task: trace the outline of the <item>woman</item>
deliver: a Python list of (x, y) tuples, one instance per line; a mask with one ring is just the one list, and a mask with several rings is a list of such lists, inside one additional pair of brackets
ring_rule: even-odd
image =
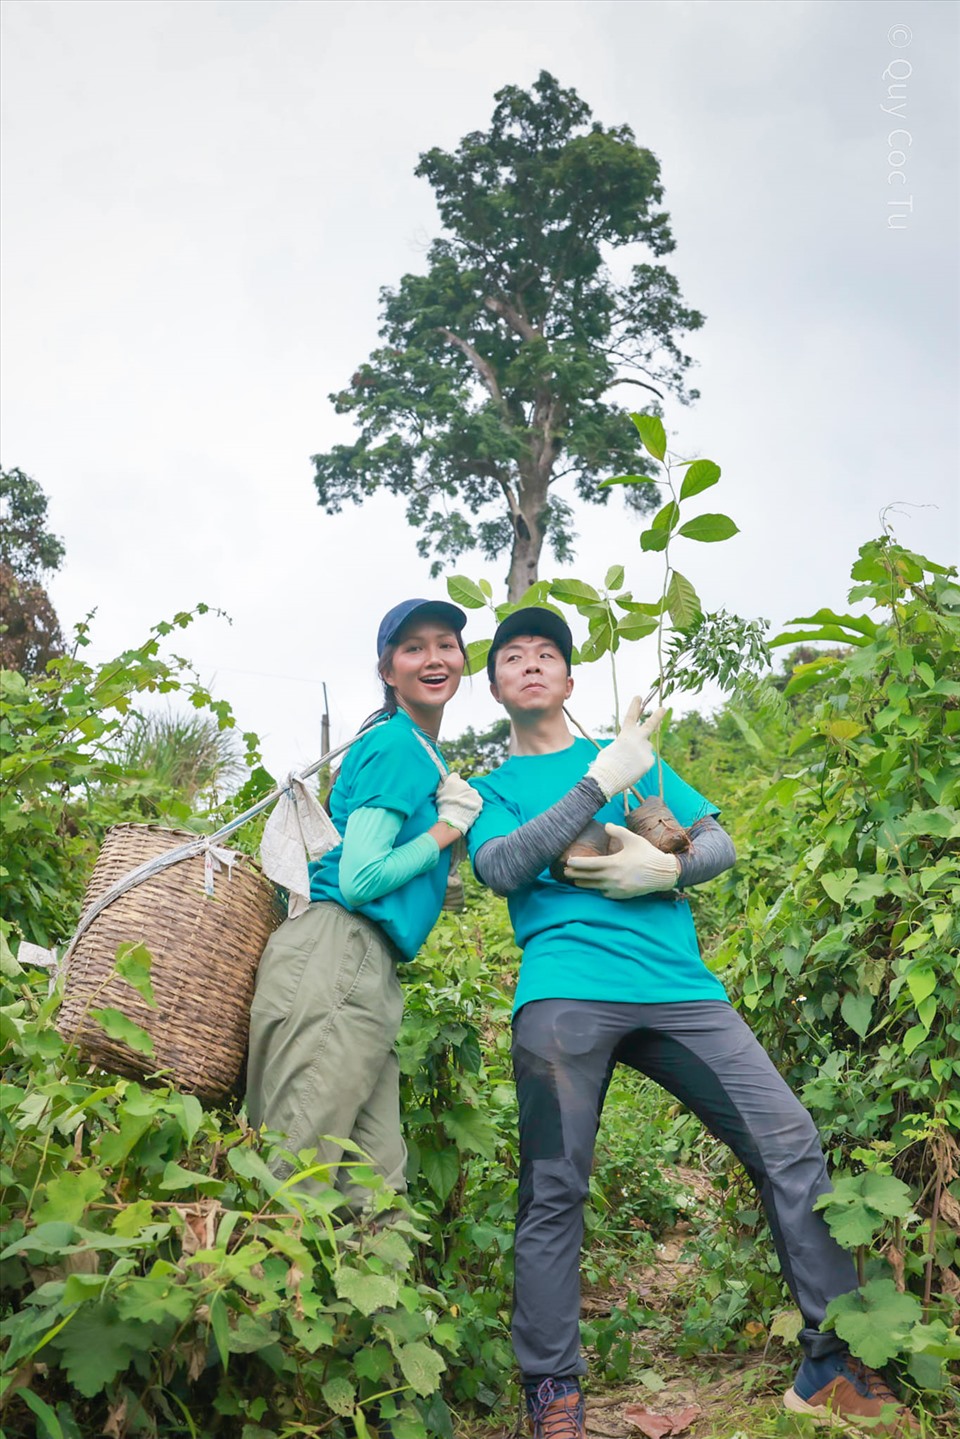
[[(399, 1067), (394, 1047), (404, 1008), (397, 968), (415, 955), (441, 910), (450, 866), (450, 848), (469, 828), (483, 804), (459, 774), (448, 775), (436, 742), (445, 706), (457, 691), (466, 661), (461, 635), (467, 616), (453, 604), (415, 599), (397, 604), (384, 618), (377, 633), (378, 671), (384, 685), (384, 704), (346, 755), (330, 796), (330, 813), (343, 842), (311, 865), (311, 905), (298, 919), (286, 921), (270, 939), (259, 968), (251, 1019), (247, 1103), (251, 1124), (287, 1135), (288, 1150), (317, 1149), (316, 1163), (330, 1166), (325, 1178), (361, 1207), (369, 1192), (351, 1181), (351, 1168), (339, 1168), (345, 1138), (361, 1149), (394, 1190), (405, 1191), (406, 1152), (399, 1119)], [(288, 1161), (274, 1167), (281, 1178), (295, 1167)]]

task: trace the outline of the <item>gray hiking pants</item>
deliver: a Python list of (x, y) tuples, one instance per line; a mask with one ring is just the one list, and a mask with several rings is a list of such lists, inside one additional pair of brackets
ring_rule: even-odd
[(800, 1344), (814, 1358), (843, 1346), (835, 1334), (818, 1332), (829, 1300), (858, 1286), (852, 1257), (834, 1242), (821, 1215), (811, 1210), (814, 1199), (831, 1188), (814, 1123), (738, 1013), (724, 1001), (641, 1004), (570, 1000), (540, 1000), (523, 1005), (513, 1021), (513, 1056), (520, 1115), (520, 1174), (515, 1246), (514, 1348), (524, 1381), (586, 1372), (579, 1337), (579, 1257), (583, 1234), (583, 1213), (600, 1115), (615, 1063), (621, 1062), (650, 1077), (692, 1110), (737, 1156), (758, 1188), (786, 1281), (805, 1321)]
[[(284, 1134), (291, 1152), (316, 1147), (316, 1162), (330, 1165), (329, 1180), (359, 1207), (370, 1193), (351, 1181), (352, 1169), (340, 1164), (345, 1139), (360, 1147), (394, 1190), (405, 1192), (406, 1149), (400, 1128), (398, 1063), (395, 1046), (404, 1006), (394, 949), (376, 924), (331, 902), (314, 903), (298, 918), (286, 921), (269, 939), (259, 967), (251, 1016), (246, 1103), (251, 1124)], [(286, 1162), (274, 1167), (279, 1177), (286, 1178), (293, 1168)], [(346, 1162), (359, 1162), (352, 1153)]]

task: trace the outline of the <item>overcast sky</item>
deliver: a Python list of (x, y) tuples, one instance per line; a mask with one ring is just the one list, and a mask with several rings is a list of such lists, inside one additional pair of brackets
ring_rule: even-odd
[[(627, 123), (659, 159), (677, 247), (668, 262), (707, 325), (689, 341), (703, 398), (690, 410), (668, 403), (665, 420), (680, 452), (714, 457), (725, 473), (708, 506), (732, 513), (743, 532), (732, 542), (675, 554), (707, 604), (783, 622), (824, 605), (843, 607), (856, 547), (879, 532), (881, 508), (895, 503), (898, 538), (944, 563), (960, 556), (960, 446), (958, 442), (958, 7), (949, 0), (697, 0), (456, 0), (125, 0), (5, 0), (3, 53), (3, 464), (30, 472), (50, 496), (50, 525), (66, 542), (66, 562), (50, 591), (65, 626), (96, 606), (95, 656), (137, 644), (151, 624), (201, 600), (228, 611), (233, 625), (208, 616), (177, 641), (247, 727), (263, 734), (268, 765), (279, 774), (318, 757), (323, 680), (328, 685), (335, 738), (345, 738), (376, 702), (374, 636), (382, 612), (407, 595), (444, 593), (418, 556), (399, 501), (384, 496), (332, 519), (317, 507), (309, 456), (354, 433), (328, 402), (377, 342), (378, 289), (419, 268), (438, 225), (430, 187), (412, 174), (420, 152), (488, 125), (497, 88), (531, 84), (543, 67), (580, 93), (604, 125)], [(596, 582), (618, 561), (639, 598), (658, 593), (658, 559), (642, 554), (617, 499), (604, 509), (578, 507), (581, 542), (567, 573)], [(478, 676), (449, 707), (444, 734), (489, 723), (498, 713)], [(594, 727), (611, 713), (607, 669), (581, 671), (574, 713)], [(647, 688), (655, 667), (649, 650), (634, 646), (620, 664), (624, 688)], [(474, 556), (457, 567), (504, 592), (506, 567)], [(491, 633), (481, 615), (467, 637)], [(542, 576), (562, 573), (545, 555)]]

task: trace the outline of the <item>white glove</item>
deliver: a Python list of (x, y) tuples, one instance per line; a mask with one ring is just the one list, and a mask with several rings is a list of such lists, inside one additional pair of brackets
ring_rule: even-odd
[(631, 702), (618, 735), (612, 743), (601, 750), (588, 767), (586, 774), (595, 779), (607, 800), (636, 784), (639, 779), (654, 765), (655, 755), (649, 738), (658, 728), (665, 712), (663, 707), (658, 708), (643, 724), (639, 723), (641, 712), (641, 699), (636, 695)]
[(610, 838), (610, 851), (605, 857), (569, 857), (565, 867), (565, 877), (579, 888), (599, 890), (607, 898), (622, 900), (657, 892), (667, 891), (676, 887), (680, 874), (680, 862), (675, 854), (663, 853), (646, 839), (617, 824), (607, 823), (605, 829)]
[(449, 824), (462, 835), (466, 833), (481, 811), (483, 804), (481, 796), (458, 773), (450, 773), (440, 783), (436, 792), (438, 819)]

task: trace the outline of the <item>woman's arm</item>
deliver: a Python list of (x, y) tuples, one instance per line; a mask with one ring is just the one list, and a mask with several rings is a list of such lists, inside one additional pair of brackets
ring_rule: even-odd
[(396, 848), (395, 840), (404, 822), (403, 814), (387, 809), (364, 807), (352, 812), (347, 820), (339, 866), (339, 887), (348, 905), (358, 907), (371, 902), (399, 888), (413, 878), (434, 868), (441, 852), (460, 838), (459, 832), (447, 823), (439, 821), (423, 834)]

